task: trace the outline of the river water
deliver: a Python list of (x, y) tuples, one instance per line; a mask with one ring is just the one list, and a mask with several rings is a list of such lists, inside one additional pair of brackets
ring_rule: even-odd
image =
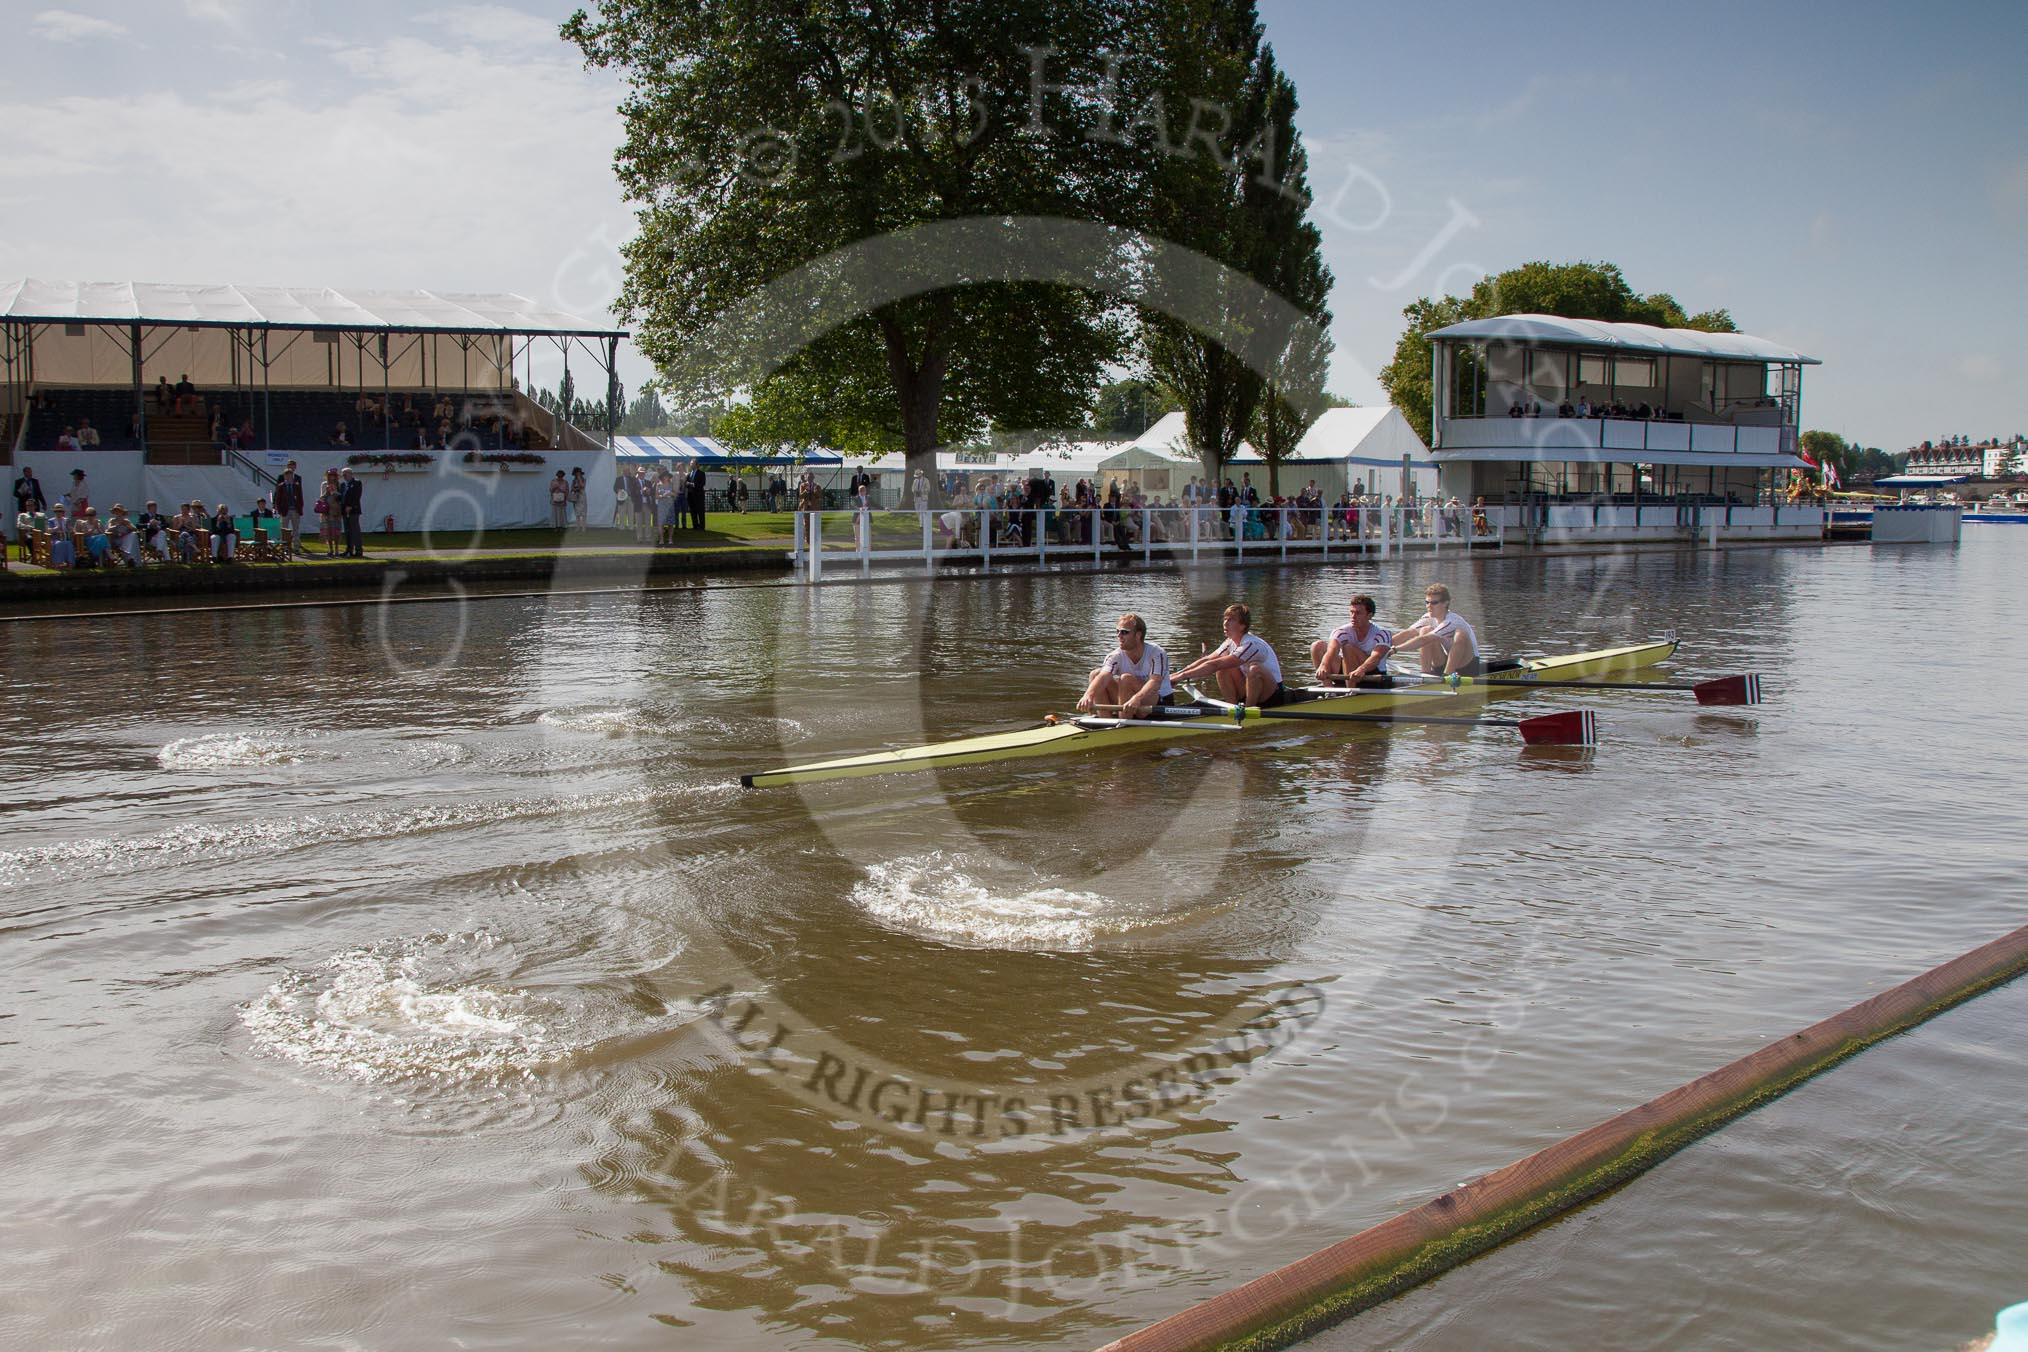
[[(1834, 548), (791, 586), (0, 624), (0, 1246), (0, 1346), (504, 1348), (564, 1340), (620, 1347), (1088, 1347), (1354, 1231), (1656, 1094), (2028, 920), (2018, 795), (2028, 770), (2007, 675), (2028, 667), (2028, 532), (1970, 528), (1963, 547)], [(1634, 1259), (1665, 1266), (1680, 1230), (1688, 1301), (1728, 1306), (1723, 1328), (1675, 1316), (1673, 1347), (1771, 1346), (1810, 1328), (1841, 1348), (1954, 1347), (2026, 1290), (1967, 1254), (2019, 1251), (2020, 1204), (1984, 1198), (1965, 1154), (2024, 1153), (2018, 1124), (1951, 1125), (1996, 1075), (2022, 1083), (2013, 1026), (1988, 1017), (1964, 1054), (1917, 1060), (1926, 1075), (1859, 1074), (1883, 1048), (1778, 1106), (1784, 1124), (1712, 1191), (1670, 1190)], [(1241, 597), (1288, 660), (1361, 590), (1403, 621), (1429, 579), (1447, 580), (1490, 651), (1551, 652), (1680, 633), (1679, 674), (1764, 673), (1764, 706), (1706, 712), (1672, 697), (1534, 692), (1502, 709), (1597, 708), (1604, 746), (1524, 751), (1502, 731), (1411, 728), (1196, 735), (1168, 747), (783, 790), (741, 791), (741, 771), (1029, 721), (1065, 705), (1129, 608), (1179, 657), (1216, 638), (1218, 610)], [(1537, 1236), (1498, 1256), (1528, 1300), (1444, 1284), (1335, 1334), (1340, 1346), (1567, 1346), (1621, 1297), (1593, 1281), (1580, 1315), (1550, 1298), (1574, 1252)], [(1778, 1276), (1822, 1251), (1769, 1244), (1755, 1217), (1805, 1224), (1796, 1193), (1850, 1194), (1835, 1146), (1858, 1113), (1964, 1147), (1897, 1154), (1875, 1206), (1839, 1210), (1840, 1243), (1897, 1250), (1888, 1273), (1842, 1289)]]

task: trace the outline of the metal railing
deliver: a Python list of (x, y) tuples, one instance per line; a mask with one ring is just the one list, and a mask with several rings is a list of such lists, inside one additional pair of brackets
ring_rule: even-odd
[(1384, 558), (1411, 550), (1436, 552), (1473, 547), (1504, 549), (1504, 528), (1498, 521), (1463, 508), (1393, 506), (1361, 507), (1218, 509), (1214, 507), (1029, 509), (961, 508), (921, 511), (795, 512), (792, 558), (798, 570), (817, 581), (827, 560), (869, 567), (874, 563), (942, 562), (992, 567), (995, 561), (1102, 565), (1107, 557), (1193, 561), (1206, 556), (1253, 560)]

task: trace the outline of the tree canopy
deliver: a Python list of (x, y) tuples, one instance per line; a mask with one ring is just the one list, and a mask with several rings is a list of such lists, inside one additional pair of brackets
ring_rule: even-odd
[(1670, 293), (1660, 292), (1644, 296), (1634, 291), (1617, 265), (1604, 262), (1550, 263), (1537, 260), (1480, 280), (1466, 297), (1419, 298), (1404, 309), (1407, 325), (1398, 341), (1393, 361), (1378, 373), (1390, 399), (1420, 434), (1427, 436), (1431, 424), (1430, 349), (1428, 333), (1455, 323), (1509, 314), (1540, 313), (1564, 317), (1724, 332), (1737, 331), (1731, 315), (1725, 308), (1688, 314)]
[(726, 0), (710, 5), (605, 0), (563, 25), (590, 63), (620, 70), (628, 86), (617, 168), (641, 227), (627, 246), (622, 306), (638, 321), (638, 341), (685, 401), (755, 385), (747, 426), (865, 452), (904, 450), (912, 467), (931, 467), (935, 446), (996, 421), (1013, 425), (1081, 426), (1100, 374), (1124, 355), (1130, 336), (1114, 303), (1093, 289), (1027, 282), (953, 286), (934, 282), (843, 320), (764, 378), (695, 361), (694, 341), (773, 282), (858, 242), (930, 222), (989, 217), (1045, 217), (1114, 223), (1142, 197), (1145, 133), (1113, 124), (1111, 105), (1083, 92), (1131, 85), (1135, 68), (1113, 54), (1133, 50), (1135, 0), (1000, 0), (990, 5), (915, 0), (869, 6), (854, 0)]
[(1898, 472), (1907, 462), (1907, 454), (1891, 455), (1876, 447), (1863, 447), (1834, 432), (1812, 429), (1801, 433), (1800, 448), (1820, 465), (1828, 461), (1835, 466), (1839, 480), (1845, 484), (1864, 483)]
[[(672, 401), (734, 400), (717, 433), (733, 442), (820, 444), (867, 455), (901, 450), (912, 468), (931, 468), (936, 447), (984, 433), (1087, 426), (1100, 382), (1134, 349), (1137, 299), (1231, 339), (1196, 348), (1193, 440), (1228, 459), (1260, 399), (1260, 371), (1276, 352), (1289, 358), (1291, 400), (1307, 360), (1280, 341), (1292, 312), (1319, 318), (1330, 275), (1317, 262), (1290, 85), (1263, 46), (1253, 0), (908, 0), (870, 5), (861, 0), (600, 0), (562, 28), (592, 64), (618, 70), (626, 84), (617, 173), (638, 214), (621, 300)], [(717, 342), (746, 313), (771, 303), (794, 318), (794, 355), (751, 356), (746, 341)], [(1062, 266), (1009, 265), (1024, 226), (1039, 221), (1080, 226)], [(955, 265), (930, 244), (983, 222), (1013, 243), (973, 242)], [(1171, 323), (1143, 349), (1181, 353), (1189, 324)], [(1199, 266), (1206, 257), (1234, 269), (1247, 283)]]
[[(1208, 329), (1151, 307), (1142, 311), (1144, 342), (1150, 370), (1181, 400), (1188, 437), (1213, 483), (1253, 427), (1272, 383), (1276, 407), (1264, 425), (1278, 447), (1292, 446), (1315, 413), (1329, 356), (1325, 302), (1333, 278), (1321, 260), (1321, 236), (1308, 219), (1307, 155), (1295, 128), (1296, 92), (1266, 43), (1254, 0), (1180, 0), (1165, 7), (1155, 30), (1172, 77), (1164, 91), (1187, 100), (1193, 111), (1208, 106), (1222, 110), (1225, 149), (1221, 154), (1172, 158), (1161, 165), (1152, 197), (1154, 231), (1232, 269), (1207, 280), (1218, 321)], [(1264, 337), (1272, 372), (1235, 350), (1244, 337)], [(1293, 307), (1297, 324), (1262, 307), (1262, 289)]]

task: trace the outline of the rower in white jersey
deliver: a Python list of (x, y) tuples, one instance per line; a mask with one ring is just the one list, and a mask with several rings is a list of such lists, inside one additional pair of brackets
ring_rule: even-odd
[(1451, 594), (1444, 584), (1432, 584), (1426, 588), (1427, 613), (1413, 624), (1395, 632), (1392, 647), (1397, 654), (1420, 651), (1422, 671), (1428, 674), (1476, 676), (1483, 674), (1483, 664), (1476, 636), (1471, 626), (1450, 609)]
[(1243, 604), (1232, 604), (1224, 610), (1222, 620), (1226, 639), (1218, 648), (1173, 674), (1177, 681), (1200, 675), (1216, 675), (1221, 695), (1226, 701), (1270, 709), (1286, 701), (1279, 661), (1270, 644), (1250, 631), (1250, 609)]
[(1087, 688), (1077, 707), (1080, 711), (1117, 710), (1123, 718), (1145, 717), (1157, 706), (1173, 703), (1173, 691), (1167, 654), (1161, 647), (1146, 640), (1146, 622), (1136, 613), (1121, 614), (1116, 627), (1117, 647), (1090, 675)]
[(1386, 668), (1386, 659), (1392, 648), (1392, 636), (1388, 630), (1373, 623), (1375, 603), (1371, 595), (1359, 594), (1349, 601), (1350, 621), (1332, 631), (1328, 639), (1312, 642), (1310, 656), (1319, 682), (1354, 686), (1386, 686), (1394, 684)]

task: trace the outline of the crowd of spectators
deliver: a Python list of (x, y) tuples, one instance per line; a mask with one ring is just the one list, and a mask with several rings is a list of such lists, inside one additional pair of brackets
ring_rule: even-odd
[[(1238, 483), (1229, 477), (1215, 486), (1194, 475), (1176, 496), (1145, 493), (1138, 481), (1116, 479), (1103, 486), (1085, 478), (1061, 487), (1045, 474), (1040, 482), (984, 476), (947, 482), (947, 508), (937, 514), (937, 536), (946, 547), (978, 547), (981, 525), (991, 512), (995, 546), (1029, 547), (1038, 528), (1049, 542), (1069, 546), (1108, 542), (1124, 550), (1148, 543), (1176, 543), (1195, 538), (1204, 542), (1328, 538), (1354, 541), (1380, 535), (1386, 514), (1398, 512), (1395, 529), (1413, 535), (1460, 538), (1491, 533), (1482, 498), (1469, 513), (1459, 499), (1410, 499), (1399, 502), (1391, 495), (1342, 493), (1331, 503), (1313, 478), (1295, 495), (1264, 494), (1252, 483), (1250, 471), (1242, 471)], [(927, 510), (927, 482), (913, 498), (918, 512)]]
[(1606, 418), (1645, 421), (1683, 421), (1683, 414), (1644, 401), (1631, 405), (1617, 401), (1594, 404), (1586, 397), (1582, 397), (1574, 404), (1567, 400), (1560, 402), (1551, 414), (1544, 414), (1544, 405), (1539, 401), (1518, 401), (1509, 406), (1507, 416), (1512, 419), (1551, 416), (1567, 419)]
[[(276, 481), (272, 497), (260, 495), (248, 511), (236, 512), (223, 501), (208, 509), (200, 500), (177, 504), (167, 514), (151, 499), (138, 515), (115, 503), (104, 514), (91, 502), (88, 476), (81, 470), (72, 470), (68, 495), (49, 496), (29, 465), (14, 481), (15, 539), (23, 562), (34, 560), (37, 537), (47, 539), (47, 566), (56, 569), (210, 563), (231, 564), (239, 559), (244, 544), (263, 541), (262, 559), (282, 563), (302, 555), (300, 528), (306, 505), (305, 490), (293, 459)], [(314, 504), (327, 554), (364, 557), (360, 519), (363, 509), (363, 487), (346, 468), (328, 471)]]

